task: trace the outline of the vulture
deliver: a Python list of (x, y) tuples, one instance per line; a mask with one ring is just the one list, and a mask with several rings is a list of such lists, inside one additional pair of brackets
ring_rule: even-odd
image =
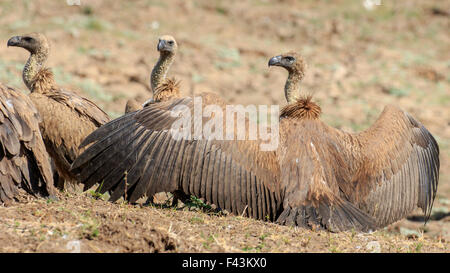
[(84, 138), (96, 129), (110, 120), (107, 114), (91, 101), (70, 91), (62, 89), (55, 83), (53, 75), (50, 69), (43, 67), (48, 57), (50, 49), (47, 38), (43, 34), (37, 33), (32, 33), (21, 36), (15, 36), (9, 39), (7, 43), (8, 46), (21, 47), (29, 51), (30, 56), (23, 70), (23, 81), (30, 91), (29, 97), (37, 109), (42, 119), (40, 123), (40, 130), (47, 150), (55, 165), (58, 174), (61, 179), (58, 184), (58, 188), (63, 189), (67, 183), (76, 183), (76, 179), (69, 170), (72, 163), (82, 150), (78, 147)]
[[(262, 138), (250, 139), (247, 131), (245, 138), (225, 139), (197, 136), (193, 137), (175, 137), (172, 130), (180, 120), (175, 109), (182, 109), (191, 113), (196, 111), (196, 101), (201, 100), (203, 111), (211, 104), (226, 109), (226, 103), (217, 95), (205, 93), (197, 97), (176, 97), (163, 102), (147, 105), (141, 110), (127, 114), (104, 125), (95, 131), (84, 140), (81, 146), (91, 145), (72, 163), (72, 170), (87, 189), (99, 181), (104, 182), (97, 190), (101, 192), (111, 191), (111, 202), (123, 196), (132, 203), (145, 194), (149, 196), (161, 191), (170, 192), (177, 190), (200, 198), (234, 214), (317, 230), (323, 229), (335, 232), (354, 230), (366, 232), (375, 230), (401, 219), (417, 207), (422, 208), (428, 220), (436, 193), (439, 173), (439, 151), (437, 143), (427, 129), (410, 115), (395, 106), (386, 106), (379, 118), (369, 129), (355, 134), (347, 133), (328, 126), (320, 120), (321, 108), (308, 97), (300, 96), (300, 84), (307, 66), (301, 56), (293, 51), (270, 59), (269, 66), (279, 66), (289, 71), (284, 90), (288, 104), (280, 110), (278, 129), (279, 143), (274, 150), (262, 151), (260, 144), (264, 142)], [(212, 117), (204, 114), (199, 116), (194, 113), (190, 124), (207, 124)]]
[(53, 177), (49, 157), (44, 144), (39, 128), (39, 123), (40, 117), (35, 107), (27, 96), (15, 90), (0, 83), (0, 204), (9, 204), (16, 199), (21, 190), (35, 196), (47, 197), (56, 195), (56, 190), (53, 185)]
[[(175, 78), (167, 78), (167, 74), (175, 58), (178, 48), (177, 42), (173, 36), (169, 35), (163, 35), (158, 39), (157, 50), (160, 54), (160, 56), (151, 73), (150, 78), (150, 84), (152, 92), (152, 97), (141, 105), (134, 99), (129, 99), (126, 104), (125, 110), (125, 114), (142, 109), (146, 105), (152, 103), (157, 103), (175, 98), (180, 96), (179, 83)], [(186, 200), (190, 198), (180, 191), (176, 191), (171, 193), (173, 194), (172, 205), (176, 205), (179, 200)]]
[[(176, 40), (171, 35), (164, 35), (159, 38), (157, 46), (157, 51), (160, 52), (160, 56), (151, 73), (150, 78), (150, 84), (152, 92), (152, 98), (146, 101), (144, 105), (151, 103), (155, 103), (168, 100), (172, 98), (180, 96), (179, 86), (179, 82), (172, 78), (167, 78), (167, 73), (175, 58), (178, 47)], [(134, 98), (127, 101), (125, 109), (125, 113), (136, 111), (142, 109), (142, 106)]]

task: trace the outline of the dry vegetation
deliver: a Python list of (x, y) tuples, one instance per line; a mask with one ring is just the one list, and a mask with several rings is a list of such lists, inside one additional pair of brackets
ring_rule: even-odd
[(245, 217), (202, 211), (198, 209), (179, 209), (155, 206), (132, 205), (121, 202), (115, 204), (97, 199), (88, 193), (82, 195), (64, 194), (58, 201), (46, 200), (26, 200), (13, 206), (1, 209), (0, 234), (0, 252), (69, 252), (77, 250), (76, 244), (81, 252), (257, 252), (430, 252), (446, 252), (449, 244), (442, 238), (431, 238), (418, 231), (403, 235), (397, 232), (397, 225), (369, 234), (364, 234), (351, 231), (337, 234), (321, 231), (312, 231), (265, 222), (251, 220)]
[(53, 49), (49, 62), (60, 85), (76, 89), (96, 102), (112, 116), (117, 117), (123, 112), (126, 100), (132, 97), (144, 102), (148, 97), (149, 73), (157, 57), (156, 42), (159, 34), (173, 34), (179, 42), (179, 55), (171, 71), (181, 82), (182, 92), (187, 95), (203, 91), (217, 92), (231, 103), (248, 104), (284, 104), (283, 87), (286, 73), (277, 69), (269, 71), (266, 65), (269, 57), (290, 50), (301, 51), (309, 65), (303, 88), (304, 92), (311, 93), (323, 109), (323, 120), (332, 125), (350, 131), (363, 130), (373, 123), (386, 104), (393, 103), (408, 111), (419, 120), (435, 135), (441, 150), (441, 165), (440, 180), (431, 220), (425, 227), (418, 212), (401, 222), (370, 234), (351, 232), (336, 234), (292, 228), (230, 215), (106, 202), (87, 193), (80, 195), (62, 193), (58, 201), (26, 199), (9, 207), (0, 207), (0, 252), (65, 252), (73, 250), (79, 242), (82, 252), (372, 252), (449, 252), (450, 230), (450, 35), (450, 3), (446, 1), (381, 1), (381, 5), (372, 10), (365, 9), (361, 1), (293, 1), (288, 0), (208, 1), (169, 1), (151, 0), (121, 1), (81, 0), (81, 6), (68, 6), (65, 1), (11, 1), (0, 1), (0, 42), (0, 81), (26, 92), (21, 76), (21, 70), (27, 57), (24, 51), (5, 47), (10, 36), (36, 31), (44, 32), (51, 40)]

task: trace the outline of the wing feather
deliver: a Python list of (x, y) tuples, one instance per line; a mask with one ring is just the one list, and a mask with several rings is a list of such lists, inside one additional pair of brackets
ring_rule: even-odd
[[(83, 145), (92, 144), (73, 162), (72, 169), (87, 186), (95, 182), (88, 179), (94, 176), (98, 183), (103, 182), (101, 191), (113, 190), (110, 199), (115, 200), (124, 194), (122, 169), (127, 172), (127, 197), (132, 203), (144, 195), (151, 195), (160, 191), (170, 192), (180, 190), (187, 194), (192, 194), (222, 208), (230, 209), (233, 214), (242, 213), (244, 207), (248, 206), (247, 212), (256, 218), (264, 218), (264, 210), (258, 211), (258, 206), (267, 206), (266, 210), (277, 211), (280, 201), (276, 179), (279, 169), (274, 152), (261, 155), (258, 144), (251, 141), (229, 141), (202, 139), (196, 140), (174, 139), (169, 131), (173, 123), (178, 119), (171, 111), (175, 106), (185, 105), (193, 112), (194, 102), (193, 98), (182, 98), (148, 105), (140, 111), (129, 113), (100, 127), (84, 140)], [(223, 101), (212, 95), (203, 95), (203, 106), (214, 103), (225, 108)], [(272, 199), (269, 203), (259, 199), (264, 191), (270, 192)], [(230, 196), (239, 196), (241, 193), (246, 196), (246, 200), (231, 200)], [(135, 137), (139, 128), (145, 128), (142, 137)], [(246, 175), (236, 176), (237, 169)], [(132, 158), (126, 156), (132, 154)], [(114, 172), (109, 170), (115, 168)]]
[(35, 196), (44, 196), (55, 195), (56, 191), (53, 185), (53, 177), (48, 154), (46, 151), (39, 129), (39, 116), (36, 109), (28, 97), (17, 91), (9, 87), (0, 84), (0, 181), (0, 203), (9, 203), (15, 199), (20, 190), (24, 190), (28, 193)]
[[(433, 202), (436, 195), (439, 176), (439, 147), (430, 132), (420, 123), (407, 113), (394, 106), (386, 106), (383, 112), (373, 126), (365, 131), (353, 136), (358, 144), (354, 148), (360, 151), (359, 156), (356, 158), (360, 163), (353, 179), (354, 183), (358, 184), (357, 190), (353, 194), (353, 200), (357, 195), (359, 199), (358, 205), (365, 208), (368, 213), (376, 218), (379, 225), (383, 226), (396, 221), (404, 217), (416, 207), (422, 208), (427, 219), (430, 215)], [(383, 210), (375, 209), (381, 205)], [(374, 198), (376, 196), (382, 199)]]

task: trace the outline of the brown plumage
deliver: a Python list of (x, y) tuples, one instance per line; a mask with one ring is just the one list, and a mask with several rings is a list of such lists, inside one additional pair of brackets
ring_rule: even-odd
[[(163, 35), (158, 40), (157, 49), (160, 54), (160, 56), (153, 69), (150, 76), (150, 84), (152, 91), (152, 98), (148, 100), (142, 105), (133, 99), (128, 100), (125, 109), (125, 114), (142, 109), (144, 107), (149, 104), (161, 102), (180, 97), (180, 82), (173, 78), (168, 78), (166, 77), (171, 66), (175, 58), (178, 48), (176, 40), (171, 35)], [(177, 191), (173, 193), (172, 204), (177, 205), (178, 199), (185, 200), (189, 196), (185, 196), (182, 192)]]
[(305, 119), (319, 119), (321, 112), (321, 108), (317, 104), (312, 101), (312, 96), (308, 96), (303, 98), (298, 98), (294, 103), (286, 105), (281, 109), (280, 118)]
[[(177, 119), (171, 112), (174, 107), (184, 105), (193, 113), (194, 101), (190, 96), (147, 105), (142, 110), (125, 115), (104, 125), (86, 138), (82, 145), (94, 144), (81, 154), (72, 165), (73, 170), (84, 184), (87, 189), (99, 181), (104, 181), (99, 192), (112, 191), (110, 200), (114, 201), (121, 197), (126, 189), (128, 198), (132, 203), (144, 195), (151, 196), (159, 192), (173, 192), (180, 190), (189, 195), (195, 195), (239, 215), (244, 214), (255, 218), (275, 220), (280, 202), (280, 192), (273, 182), (276, 176), (273, 172), (278, 169), (274, 151), (270, 153), (259, 151), (259, 141), (221, 141), (217, 140), (177, 141), (167, 132)], [(221, 98), (213, 94), (202, 94), (203, 105), (217, 105), (224, 109), (226, 105)], [(126, 172), (127, 187), (122, 183)], [(209, 120), (204, 117), (203, 122)]]
[[(109, 116), (91, 101), (67, 90), (63, 90), (56, 85), (51, 70), (43, 67), (48, 56), (49, 52), (49, 45), (45, 36), (38, 33), (32, 33), (27, 35), (12, 37), (8, 42), (8, 46), (22, 47), (30, 52), (30, 56), (24, 68), (23, 77), (25, 84), (31, 91), (29, 97), (36, 107), (42, 119), (40, 124), (40, 128), (47, 150), (54, 162), (59, 175), (65, 180), (71, 182), (76, 181), (69, 170), (71, 164), (83, 149), (79, 149), (79, 145), (86, 136), (99, 127), (109, 121)], [(58, 186), (62, 188), (63, 184)]]
[[(150, 103), (155, 103), (172, 99), (180, 96), (180, 82), (173, 78), (165, 78), (175, 58), (178, 48), (176, 41), (171, 35), (163, 35), (158, 39), (157, 49), (160, 53), (160, 57), (152, 70), (150, 77), (150, 84), (152, 91), (152, 98), (148, 100), (144, 103), (144, 106)], [(133, 98), (127, 101), (125, 112), (126, 113), (138, 110), (143, 108)]]
[(47, 197), (56, 194), (56, 190), (53, 186), (53, 177), (49, 157), (46, 151), (39, 129), (39, 114), (28, 97), (17, 91), (0, 83), (0, 204), (7, 204), (16, 199), (20, 192), (24, 191), (35, 196)]
[(142, 109), (142, 105), (138, 103), (135, 99), (129, 99), (126, 104), (125, 109), (125, 114), (136, 111)]
[[(183, 108), (190, 113), (194, 112), (195, 99), (190, 97), (178, 98), (155, 104), (149, 104), (141, 110), (121, 117), (102, 126), (85, 139), (82, 145), (93, 144), (73, 162), (72, 168), (87, 188), (100, 181), (104, 181), (100, 192), (111, 190), (111, 201), (116, 200), (126, 192), (127, 199), (133, 202), (144, 195), (151, 195), (157, 192), (178, 190), (196, 196), (238, 215), (246, 215), (257, 219), (274, 220), (278, 223), (338, 231), (352, 229), (366, 231), (382, 227), (402, 218), (417, 206), (423, 209), (428, 218), (436, 192), (439, 168), (438, 146), (429, 132), (408, 114), (393, 106), (386, 107), (380, 117), (370, 129), (357, 134), (351, 134), (332, 128), (319, 120), (320, 108), (308, 98), (300, 98), (299, 87), (304, 74), (305, 64), (300, 55), (292, 52), (271, 58), (268, 64), (284, 67), (290, 73), (284, 89), (288, 104), (282, 111), (279, 127), (279, 145), (275, 151), (260, 151), (261, 140), (232, 140), (222, 140), (202, 138), (175, 139), (169, 131), (178, 120), (173, 110)], [(223, 110), (227, 105), (222, 99), (213, 94), (202, 94), (202, 107), (217, 105)], [(191, 124), (207, 124), (211, 119), (193, 114), (191, 118)], [(127, 186), (123, 185), (126, 174)]]
[(154, 95), (154, 102), (158, 102), (167, 101), (171, 99), (180, 97), (180, 91), (179, 87), (181, 83), (174, 78), (170, 78), (172, 79), (167, 79), (156, 88), (156, 91)]
[[(298, 114), (303, 112), (304, 104), (295, 101), (299, 93), (299, 84), (304, 74), (304, 61), (299, 67), (298, 60), (303, 60), (298, 54), (290, 52), (270, 59), (269, 65), (280, 66), (288, 70), (291, 83), (285, 85), (286, 98), (292, 103), (283, 109), (280, 124), (281, 143), (289, 144), (290, 148), (278, 153), (278, 159), (284, 170), (281, 174), (281, 188), (286, 189), (283, 205), (284, 210), (276, 221), (285, 224), (296, 224), (310, 227), (316, 225), (333, 230), (344, 230), (353, 228), (361, 230), (383, 227), (404, 217), (416, 207), (422, 208), (428, 218), (437, 189), (439, 170), (439, 150), (436, 142), (430, 133), (418, 122), (407, 113), (394, 106), (387, 106), (373, 126), (365, 131), (355, 134), (347, 133), (328, 126), (317, 118), (310, 119)], [(292, 148), (294, 142), (297, 148)], [(322, 207), (329, 206), (329, 210)]]

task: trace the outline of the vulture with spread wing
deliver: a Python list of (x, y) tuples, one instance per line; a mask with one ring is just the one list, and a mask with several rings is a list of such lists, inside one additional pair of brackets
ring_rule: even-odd
[(17, 198), (18, 195), (22, 190), (32, 195), (45, 197), (55, 195), (56, 191), (53, 185), (53, 177), (49, 157), (46, 151), (39, 129), (39, 114), (28, 97), (17, 91), (0, 83), (0, 204), (8, 204)]
[(21, 47), (30, 52), (30, 56), (23, 70), (23, 78), (24, 82), (30, 91), (29, 97), (36, 107), (42, 119), (40, 123), (40, 128), (47, 150), (54, 162), (60, 178), (64, 178), (57, 187), (64, 188), (65, 181), (72, 183), (77, 181), (69, 170), (72, 163), (83, 149), (79, 150), (79, 146), (83, 139), (97, 128), (109, 121), (109, 116), (91, 101), (70, 91), (59, 88), (55, 82), (51, 69), (43, 67), (48, 57), (50, 49), (47, 38), (43, 34), (37, 33), (32, 33), (21, 36), (15, 36), (9, 39), (7, 45), (17, 47)]
[(248, 135), (242, 140), (221, 140), (217, 138), (196, 137), (192, 138), (174, 137), (173, 128), (179, 123), (176, 108), (192, 114), (190, 124), (208, 124), (214, 115), (196, 115), (196, 99), (201, 99), (202, 110), (213, 104), (225, 111), (226, 104), (218, 95), (204, 94), (198, 97), (178, 97), (159, 103), (146, 105), (142, 110), (130, 113), (108, 123), (96, 130), (83, 141), (82, 146), (91, 145), (73, 162), (72, 169), (87, 188), (98, 182), (102, 182), (100, 192), (111, 191), (111, 201), (116, 200), (124, 195), (132, 202), (145, 195), (149, 196), (162, 191), (171, 192), (178, 190), (196, 196), (238, 215), (245, 215), (257, 219), (272, 220), (282, 224), (334, 231), (342, 231), (352, 229), (363, 231), (375, 230), (401, 219), (418, 206), (429, 216), (437, 188), (439, 169), (439, 151), (436, 141), (426, 128), (407, 113), (394, 106), (387, 106), (371, 128), (356, 134), (347, 133), (328, 126), (320, 120), (321, 108), (309, 98), (300, 97), (300, 83), (304, 75), (305, 63), (299, 54), (291, 52), (270, 59), (269, 65), (284, 67), (288, 72), (285, 93), (288, 104), (281, 110), (279, 125), (279, 146), (273, 151), (261, 151), (260, 146), (263, 140), (251, 140)]

